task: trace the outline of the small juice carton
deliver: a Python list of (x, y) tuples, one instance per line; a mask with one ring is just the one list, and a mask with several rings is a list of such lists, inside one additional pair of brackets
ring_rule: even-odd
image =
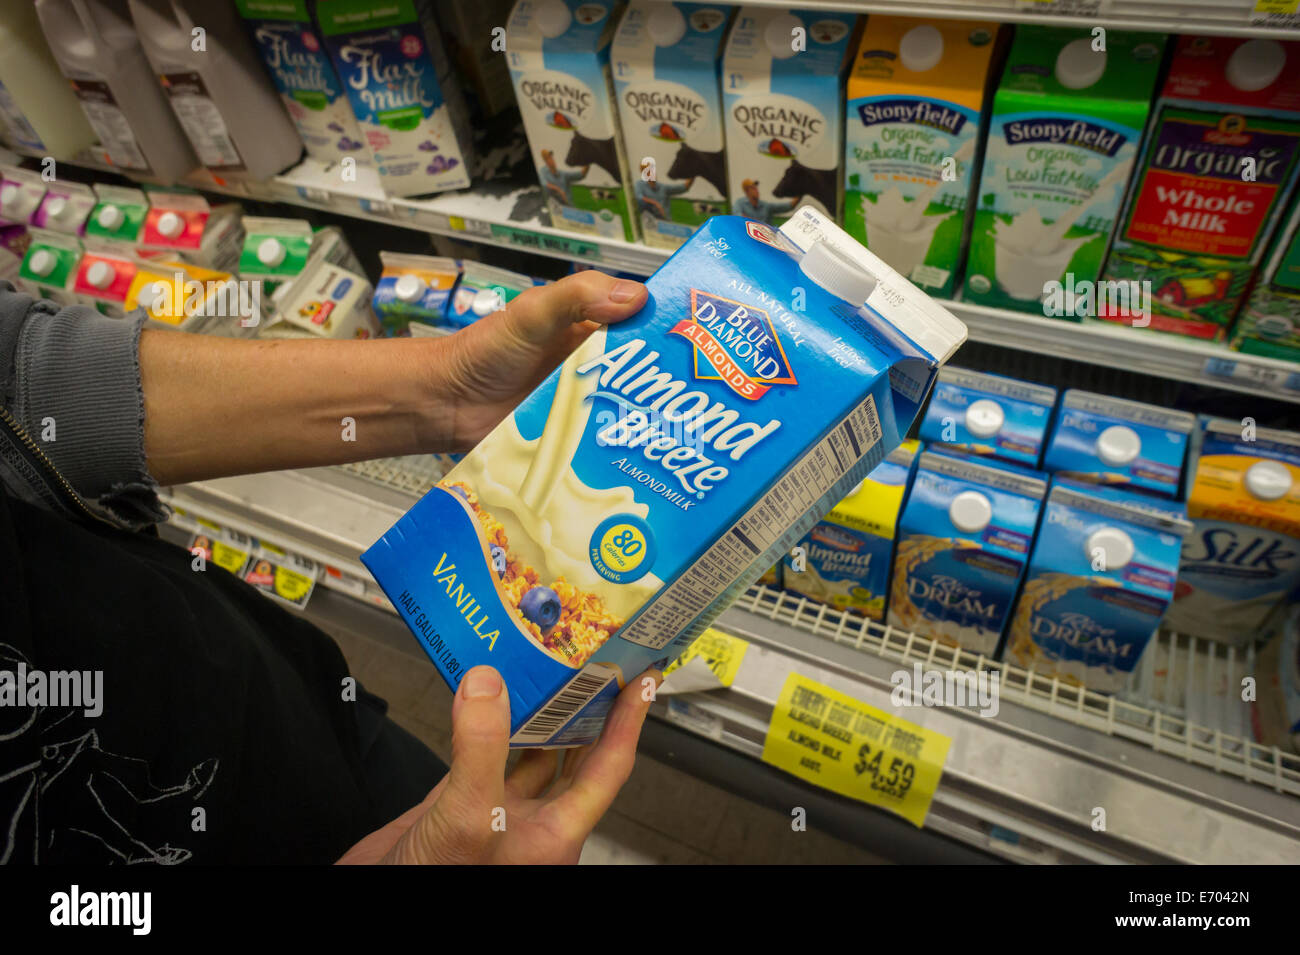
[(28, 224), (33, 213), (38, 209), (46, 191), (46, 184), (38, 173), (12, 166), (0, 164), (0, 221), (22, 225)]
[(263, 338), (306, 338), (363, 339), (377, 337), (379, 328), (370, 306), (372, 288), (366, 278), (322, 259), (313, 259), (306, 270), (293, 281), (279, 301), (269, 322), (264, 322), (258, 334)]
[(91, 306), (109, 317), (123, 317), (126, 312), (126, 300), (138, 267), (137, 261), (130, 257), (118, 254), (113, 250), (87, 247), (80, 259), (73, 277), (71, 288), (78, 301)]
[(373, 293), (372, 307), (387, 336), (404, 333), (412, 322), (436, 326), (444, 323), (450, 297), (460, 275), (462, 263), (452, 258), (389, 252), (380, 252), (382, 273)]
[(1047, 484), (1042, 474), (971, 458), (923, 451), (909, 498), (900, 519), (899, 536), (890, 589), (889, 624), (990, 657), (996, 656), (1028, 560)]
[(259, 302), (249, 299), (246, 289), (229, 273), (214, 271), (183, 263), (151, 259), (141, 261), (128, 289), (124, 305), (127, 312), (138, 307), (146, 311), (149, 326), (195, 333), (216, 334), (225, 337), (251, 337), (256, 334), (259, 322)]
[(941, 370), (919, 433), (925, 442), (944, 445), (970, 454), (993, 457), (1032, 469), (1038, 469), (1057, 396), (1056, 388), (947, 366)]
[(480, 318), (499, 310), (524, 291), (537, 285), (538, 281), (529, 276), (467, 260), (463, 262), (460, 280), (448, 301), (445, 314), (447, 324), (454, 328), (464, 327)]
[(32, 215), (30, 221), (33, 226), (72, 235), (82, 235), (88, 217), (96, 202), (95, 194), (90, 187), (76, 183), (57, 181), (50, 185), (39, 207)]
[(81, 243), (73, 236), (31, 228), (31, 240), (21, 262), (15, 284), (18, 289), (36, 297), (48, 299), (60, 305), (74, 304), (79, 300), (71, 289), (82, 253)]
[(142, 254), (165, 254), (208, 269), (231, 272), (237, 268), (243, 244), (243, 234), (239, 206), (233, 203), (211, 206), (200, 194), (154, 191), (149, 196), (151, 205), (146, 215), (139, 243)]
[(98, 200), (85, 222), (84, 234), (88, 240), (92, 240), (101, 246), (110, 243), (119, 243), (122, 251), (132, 251), (140, 241), (149, 207), (149, 200), (145, 192), (134, 188), (97, 184), (93, 187)]

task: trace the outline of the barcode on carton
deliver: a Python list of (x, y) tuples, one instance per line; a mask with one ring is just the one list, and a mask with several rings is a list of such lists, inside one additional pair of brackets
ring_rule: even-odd
[(526, 723), (519, 729), (511, 740), (511, 744), (535, 744), (546, 741), (561, 729), (590, 702), (600, 695), (617, 676), (617, 669), (608, 665), (590, 664), (571, 680)]

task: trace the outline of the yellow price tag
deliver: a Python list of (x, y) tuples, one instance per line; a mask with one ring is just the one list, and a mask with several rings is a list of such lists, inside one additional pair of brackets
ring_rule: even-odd
[(724, 686), (731, 686), (734, 680), (748, 645), (746, 641), (709, 627), (696, 640), (680, 657), (664, 670), (665, 677), (683, 666), (690, 660), (696, 657), (701, 657)]
[(274, 589), (277, 594), (285, 599), (295, 603), (304, 603), (314, 586), (314, 579), (282, 567), (276, 567), (274, 577)]
[(823, 788), (894, 812), (919, 827), (923, 826), (934, 793), (937, 788), (951, 743), (951, 739), (853, 698), (792, 671), (787, 678), (768, 728), (762, 757), (765, 762)]
[(214, 541), (212, 547), (212, 563), (224, 569), (233, 574), (239, 574), (246, 562), (248, 557), (247, 552), (238, 549), (220, 541)]
[(451, 228), (457, 231), (465, 231), (466, 227), (463, 217), (455, 216), (449, 216), (448, 220)]
[(1300, 6), (1300, 0), (1256, 0), (1254, 12), (1266, 14), (1295, 14)]

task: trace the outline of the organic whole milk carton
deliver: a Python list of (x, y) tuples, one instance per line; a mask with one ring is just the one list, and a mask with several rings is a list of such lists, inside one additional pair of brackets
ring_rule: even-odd
[(1038, 469), (1057, 396), (1056, 389), (1015, 379), (950, 367), (941, 369), (919, 432), (921, 438), (929, 443), (940, 444), (970, 454), (997, 458), (1032, 469)]
[(997, 23), (927, 19), (869, 16), (848, 78), (845, 138), (845, 229), (926, 292), (946, 296), (953, 293), (976, 175), (983, 106)]
[(507, 23), (507, 55), (529, 145), (554, 227), (632, 242), (636, 237), (633, 192), (618, 122), (609, 65), (609, 45), (622, 5), (611, 0), (518, 0)]
[(431, 0), (321, 0), (315, 9), (322, 33), (380, 177), (381, 186), (388, 195), (402, 197), (463, 188), (469, 186), (472, 140), (462, 92), (443, 50)]
[(1270, 635), (1268, 626), (1282, 621), (1268, 618), (1300, 584), (1300, 434), (1264, 429), (1244, 431), (1240, 420), (1202, 419), (1199, 450), (1186, 504), (1194, 528), (1183, 544), (1177, 589), (1167, 624), (1177, 631), (1246, 647)]
[(1300, 194), (1296, 194), (1291, 213), (1279, 230), (1264, 264), (1259, 271), (1254, 288), (1239, 315), (1233, 332), (1232, 347), (1246, 353), (1300, 361)]
[(884, 621), (886, 594), (892, 560), (896, 527), (920, 445), (915, 439), (903, 442), (822, 519), (783, 560), (782, 576), (785, 589), (843, 610), (849, 610), (877, 621)]
[[(901, 442), (938, 367), (964, 339), (963, 325), (812, 209), (803, 209), (779, 231), (738, 217), (711, 217), (648, 281), (650, 300), (635, 317), (597, 330), (362, 557), (442, 674), (453, 687), (472, 666), (489, 663), (501, 673), (510, 692), (513, 745), (575, 745), (594, 739), (617, 688), (651, 666), (663, 666), (680, 655), (730, 601), (763, 573)], [(803, 309), (794, 308), (794, 286), (804, 289)]]
[(796, 207), (807, 204), (838, 219), (841, 202), (839, 169), (843, 147), (843, 72), (858, 18), (853, 14), (824, 11), (784, 11), (774, 8), (742, 7), (736, 16), (724, 53), (722, 79), (726, 124), (728, 195), (732, 213), (772, 224), (783, 223)]
[(1028, 559), (1047, 483), (1043, 475), (962, 456), (923, 451), (909, 498), (902, 514), (890, 593), (889, 624), (991, 657), (996, 655)]
[(1137, 155), (1164, 47), (1165, 36), (1105, 30), (1105, 51), (1094, 50), (1097, 40), (1090, 30), (1020, 25), (1016, 32), (994, 101), (967, 261), (964, 298), (972, 302), (1042, 314), (1042, 300), (1061, 288), (1089, 287), (1098, 277), (1127, 182)]
[(611, 45), (611, 63), (622, 131), (632, 172), (635, 206), (644, 243), (655, 247), (675, 249), (709, 216), (727, 212), (722, 102), (718, 74), (720, 52), (731, 7), (705, 4), (634, 0), (622, 19)]
[(1027, 577), (1010, 626), (1004, 660), (1044, 676), (1054, 676), (1104, 693), (1122, 690), (1173, 597), (1183, 537), (1192, 530), (1179, 506), (1128, 492), (1055, 480), (1050, 491)]
[[(1167, 78), (1152, 114), (1144, 157), (1134, 180), (1105, 270), (1106, 280), (1149, 283), (1152, 297), (1149, 328), (1213, 340), (1223, 339), (1294, 186), (1300, 159), (1300, 43), (1232, 37), (1179, 36)], [(1102, 310), (1102, 317), (1121, 323), (1132, 322), (1128, 309)]]
[(1106, 395), (1071, 389), (1063, 394), (1055, 425), (1042, 461), (1044, 469), (1078, 481), (1127, 487), (1175, 499), (1180, 493), (1183, 469), (1195, 417), (1188, 413)]

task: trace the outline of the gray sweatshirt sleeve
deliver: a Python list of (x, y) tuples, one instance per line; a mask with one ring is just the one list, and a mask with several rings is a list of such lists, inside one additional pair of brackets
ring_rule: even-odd
[[(138, 528), (167, 518), (156, 493), (157, 485), (147, 471), (143, 438), (144, 415), (138, 346), (144, 315), (138, 311), (123, 319), (107, 318), (86, 305), (60, 306), (15, 291), (10, 283), (0, 280), (0, 402), (91, 509), (123, 527)], [(24, 487), (10, 487), (16, 495), (30, 499)], [(3, 474), (7, 484), (16, 481), (12, 473)]]

